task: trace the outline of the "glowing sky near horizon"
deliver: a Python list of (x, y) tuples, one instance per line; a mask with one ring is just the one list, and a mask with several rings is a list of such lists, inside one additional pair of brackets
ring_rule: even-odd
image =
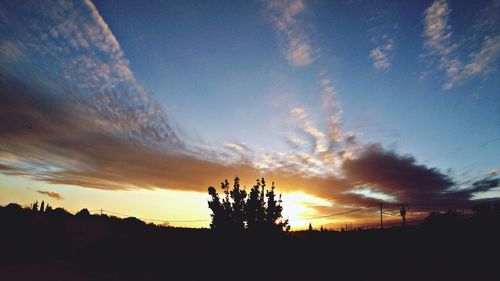
[[(197, 1), (26, 1), (22, 3), (0, 0), (0, 205), (12, 202), (27, 203), (44, 200), (70, 210), (103, 208), (144, 218), (167, 218), (173, 220), (209, 219), (206, 190), (209, 185), (217, 186), (224, 178), (241, 177), (245, 186), (250, 187), (258, 177), (265, 176), (269, 183), (275, 181), (285, 200), (285, 214), (295, 228), (308, 225), (307, 218), (369, 205), (375, 201), (423, 203), (433, 207), (466, 205), (476, 199), (500, 197), (500, 68), (500, 1), (301, 1), (235, 1), (219, 2)], [(322, 220), (320, 224), (369, 221), (373, 214), (366, 213)], [(198, 227), (208, 226), (208, 222), (179, 224)]]

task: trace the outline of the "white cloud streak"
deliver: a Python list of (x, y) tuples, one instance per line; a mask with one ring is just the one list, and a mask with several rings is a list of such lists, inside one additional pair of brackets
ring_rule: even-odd
[(388, 69), (391, 65), (389, 58), (389, 54), (393, 51), (394, 47), (394, 43), (390, 39), (387, 43), (381, 46), (375, 48), (371, 50), (369, 55), (371, 59), (372, 57), (373, 63), (373, 67), (377, 70), (384, 70)]
[(325, 78), (326, 75), (322, 74), (323, 78), (319, 80), (319, 85), (321, 89), (322, 93), (322, 102), (323, 108), (325, 108), (327, 112), (327, 117), (326, 121), (327, 127), (328, 147), (331, 148), (341, 141), (343, 136), (341, 124), (341, 119), (343, 111), (340, 103), (337, 98), (337, 93), (330, 79)]
[(302, 67), (311, 64), (315, 59), (315, 53), (318, 51), (312, 46), (308, 36), (304, 29), (304, 24), (299, 18), (307, 9), (306, 4), (301, 0), (272, 0), (268, 2), (267, 10), (276, 29), (284, 46), (283, 49), (284, 54), (289, 63), (297, 67)]
[(316, 153), (323, 151), (327, 149), (325, 142), (326, 137), (324, 133), (319, 130), (310, 119), (305, 109), (300, 107), (296, 107), (290, 110), (293, 120), (297, 125), (302, 132), (304, 134), (309, 137), (312, 141), (313, 145), (313, 152)]
[[(453, 80), (454, 78), (459, 72), (462, 65), (458, 59), (450, 58), (451, 54), (458, 46), (457, 44), (453, 44), (451, 40), (452, 34), (451, 26), (448, 23), (450, 12), (451, 12), (448, 4), (446, 0), (435, 0), (432, 5), (427, 8), (425, 12), (424, 23), (425, 27), (424, 34), (426, 38), (424, 44), (430, 55), (437, 57), (439, 59), (438, 68), (445, 71), (448, 79)], [(445, 83), (442, 88), (450, 89), (451, 87), (450, 83)]]
[(435, 0), (431, 6), (426, 9), (425, 14), (425, 29), (424, 33), (427, 38), (425, 42), (425, 46), (430, 49), (431, 52), (444, 57), (452, 52), (457, 46), (451, 43), (450, 40), (452, 35), (451, 26), (449, 26), (448, 22), (450, 11), (449, 6), (446, 0)]
[[(451, 12), (447, 0), (435, 0), (431, 6), (426, 9), (424, 19), (424, 34), (426, 38), (424, 44), (430, 55), (438, 58), (438, 68), (444, 71), (446, 79), (443, 85), (443, 89), (448, 90), (473, 78), (482, 75), (487, 75), (492, 66), (498, 60), (500, 53), (500, 34), (488, 34), (483, 37), (480, 49), (470, 53), (468, 57), (468, 62), (466, 63), (459, 59), (455, 50), (460, 46), (452, 41), (452, 29), (448, 22)], [(474, 26), (476, 29), (482, 26), (488, 28), (492, 19), (488, 18), (480, 21), (489, 23)], [(484, 12), (479, 14), (480, 17)]]
[(500, 35), (493, 37), (486, 37), (480, 50), (476, 53), (472, 54), (470, 62), (464, 67), (466, 73), (471, 76), (484, 73), (488, 71), (488, 67), (494, 63), (498, 59), (500, 52)]

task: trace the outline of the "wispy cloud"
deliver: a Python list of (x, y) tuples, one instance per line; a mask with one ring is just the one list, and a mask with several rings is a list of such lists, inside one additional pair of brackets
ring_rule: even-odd
[(452, 34), (451, 27), (448, 23), (450, 11), (449, 5), (446, 0), (437, 0), (432, 3), (432, 5), (426, 9), (424, 20), (425, 29), (424, 33), (426, 37), (425, 45), (431, 52), (439, 55), (446, 59), (446, 56), (450, 54), (457, 46), (451, 43), (451, 38)]
[(500, 56), (500, 35), (493, 37), (487, 37), (485, 38), (481, 47), (478, 51), (470, 54), (470, 61), (464, 66), (457, 61), (454, 61), (448, 66), (447, 73), (449, 77), (448, 81), (443, 85), (444, 89), (448, 90), (452, 88), (457, 84), (461, 84), (474, 77), (480, 75), (484, 75), (488, 74), (494, 64)]
[(295, 135), (289, 135), (286, 137), (286, 141), (292, 148), (297, 149), (298, 149), (302, 146), (308, 143), (307, 142), (307, 141), (302, 138)]
[(65, 198), (59, 193), (50, 191), (38, 190), (37, 189), (37, 193), (48, 196), (57, 200), (61, 200)]
[(331, 148), (341, 141), (343, 137), (342, 126), (341, 121), (343, 112), (342, 107), (339, 101), (337, 96), (337, 92), (330, 79), (327, 78), (325, 73), (321, 73), (321, 78), (319, 84), (322, 94), (322, 105), (324, 109), (326, 109), (327, 116), (326, 121), (327, 127), (328, 147)]
[[(452, 57), (452, 52), (459, 46), (455, 43), (452, 43), (452, 32), (451, 27), (448, 22), (449, 21), (450, 9), (446, 0), (436, 0), (426, 9), (424, 19), (424, 34), (426, 38), (424, 45), (428, 51), (428, 55), (434, 56), (438, 58), (438, 68), (445, 71), (448, 80), (452, 80), (457, 76), (462, 66), (461, 62), (457, 59)], [(448, 83), (442, 86), (446, 89), (450, 89), (452, 85)]]
[[(319, 85), (323, 95), (322, 100), (326, 115), (325, 123), (326, 127), (324, 130), (319, 128), (311, 119), (305, 108), (299, 107), (292, 108), (290, 114), (297, 131), (292, 134), (288, 135), (287, 141), (295, 150), (291, 153), (278, 153), (267, 155), (267, 160), (271, 160), (277, 163), (282, 163), (286, 162), (288, 165), (280, 164), (280, 167), (286, 167), (287, 170), (303, 174), (338, 176), (340, 175), (340, 167), (342, 162), (355, 156), (361, 147), (356, 140), (356, 134), (349, 132), (343, 132), (341, 123), (342, 111), (340, 103), (337, 99), (335, 89), (331, 81), (326, 78), (326, 74), (322, 73)], [(294, 134), (297, 133), (302, 137), (298, 137)]]
[[(452, 38), (453, 33), (449, 21), (451, 10), (446, 0), (436, 0), (426, 9), (424, 19), (424, 34), (426, 38), (424, 45), (428, 51), (428, 55), (430, 55), (438, 58), (438, 68), (444, 72), (446, 78), (442, 88), (449, 90), (456, 86), (464, 83), (472, 78), (482, 75), (486, 75), (494, 63), (498, 60), (500, 53), (500, 34), (497, 32), (491, 34), (492, 17), (491, 13), (482, 12), (477, 15), (485, 17), (477, 22), (473, 27), (477, 33), (472, 36), (475, 40), (481, 40), (480, 48), (469, 53), (468, 62), (465, 63), (466, 59), (460, 59), (456, 51), (461, 46)], [(477, 34), (482, 34), (483, 38), (477, 38)], [(492, 3), (499, 6), (498, 1)], [(466, 39), (463, 43), (470, 42)], [(483, 34), (486, 31), (490, 33)], [(480, 31), (477, 29), (485, 29)]]
[(297, 125), (301, 132), (311, 140), (312, 144), (312, 151), (315, 153), (326, 150), (325, 139), (325, 135), (317, 128), (309, 117), (305, 109), (300, 107), (296, 107), (291, 109), (290, 113), (291, 113), (293, 121)]
[(387, 43), (381, 46), (375, 48), (371, 50), (369, 55), (371, 59), (372, 57), (373, 63), (373, 67), (378, 70), (383, 70), (388, 69), (391, 65), (389, 58), (390, 53), (393, 51), (394, 47), (394, 43), (390, 39)]
[(489, 66), (498, 59), (500, 52), (500, 36), (496, 36), (492, 38), (486, 37), (481, 48), (478, 52), (471, 54), (471, 60), (464, 68), (466, 72), (470, 75), (474, 75), (486, 72)]
[[(292, 120), (298, 131), (300, 138), (295, 132), (288, 135), (286, 141), (295, 151), (291, 153), (269, 153), (258, 163), (267, 163), (260, 166), (270, 167), (269, 162), (281, 163), (277, 166), (297, 172), (316, 175), (333, 174), (339, 169), (340, 159), (350, 154), (345, 151), (352, 151), (352, 142), (348, 145), (341, 145), (345, 136), (342, 130), (341, 120), (342, 114), (342, 107), (338, 99), (336, 90), (325, 71), (320, 71), (318, 82), (321, 92), (322, 106), (326, 115), (326, 130), (322, 130), (314, 123), (303, 106), (295, 106), (290, 111)], [(299, 0), (291, 1), (268, 1), (268, 10), (278, 32), (288, 44), (285, 53), (290, 63), (295, 66), (301, 66), (309, 64), (320, 57), (319, 47), (313, 48), (308, 35), (304, 27), (306, 23), (300, 20), (300, 16), (307, 11), (305, 3)], [(388, 51), (393, 49), (392, 41), (385, 46)]]
[(300, 17), (307, 9), (305, 2), (301, 0), (270, 0), (267, 4), (267, 10), (282, 41), (285, 56), (290, 64), (299, 67), (305, 66), (310, 64), (314, 61), (317, 50), (313, 47), (305, 30), (304, 24), (301, 20)]

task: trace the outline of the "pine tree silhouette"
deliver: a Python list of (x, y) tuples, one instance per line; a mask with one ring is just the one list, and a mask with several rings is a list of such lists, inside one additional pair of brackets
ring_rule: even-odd
[(266, 192), (267, 202), (267, 207), (265, 213), (265, 217), (266, 225), (273, 229), (280, 230), (284, 229), (289, 230), (288, 220), (281, 220), (283, 208), (281, 204), (282, 204), (281, 195), (280, 195), (278, 200), (276, 200), (275, 186), (273, 181), (271, 188), (271, 190)]
[(265, 181), (266, 180), (262, 179), (262, 183), (258, 178), (257, 182), (250, 191), (248, 199), (246, 205), (245, 211), (247, 222), (247, 228), (254, 230), (257, 230), (259, 226), (263, 225), (265, 214), (265, 203), (264, 199), (262, 190), (264, 190), (265, 186)]
[(217, 193), (215, 188), (211, 186), (208, 188), (208, 192), (212, 199), (208, 201), (208, 205), (212, 212), (212, 221), (210, 225), (212, 229), (227, 231), (230, 227), (230, 218), (228, 212), (225, 210), (218, 193)]
[(270, 190), (265, 189), (266, 184), (264, 177), (256, 183), (247, 195), (246, 189), (241, 189), (240, 184), (240, 179), (235, 176), (234, 182), (232, 190), (227, 179), (221, 183), (221, 188), (225, 195), (222, 200), (214, 187), (210, 186), (207, 191), (211, 197), (207, 204), (212, 211), (212, 221), (210, 225), (212, 229), (227, 231), (240, 231), (244, 229), (248, 229), (254, 231), (288, 231), (290, 228), (287, 220), (282, 220), (282, 210), (283, 212), (281, 194), (277, 201), (276, 196), (274, 182)]
[(229, 193), (232, 200), (231, 208), (232, 218), (237, 229), (240, 230), (244, 229), (245, 225), (245, 206), (247, 194), (245, 190), (240, 189), (240, 183), (239, 185), (240, 179), (235, 176), (233, 188)]

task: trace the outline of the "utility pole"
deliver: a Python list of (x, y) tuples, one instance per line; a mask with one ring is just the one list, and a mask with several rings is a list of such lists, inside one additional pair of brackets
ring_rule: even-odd
[(383, 229), (383, 204), (381, 201), (380, 206), (380, 228)]
[(103, 211), (104, 210), (100, 209), (100, 215), (102, 216)]
[(401, 205), (400, 214), (402, 218), (402, 226), (404, 227), (406, 224), (406, 208), (407, 204), (402, 203), (404, 204)]

